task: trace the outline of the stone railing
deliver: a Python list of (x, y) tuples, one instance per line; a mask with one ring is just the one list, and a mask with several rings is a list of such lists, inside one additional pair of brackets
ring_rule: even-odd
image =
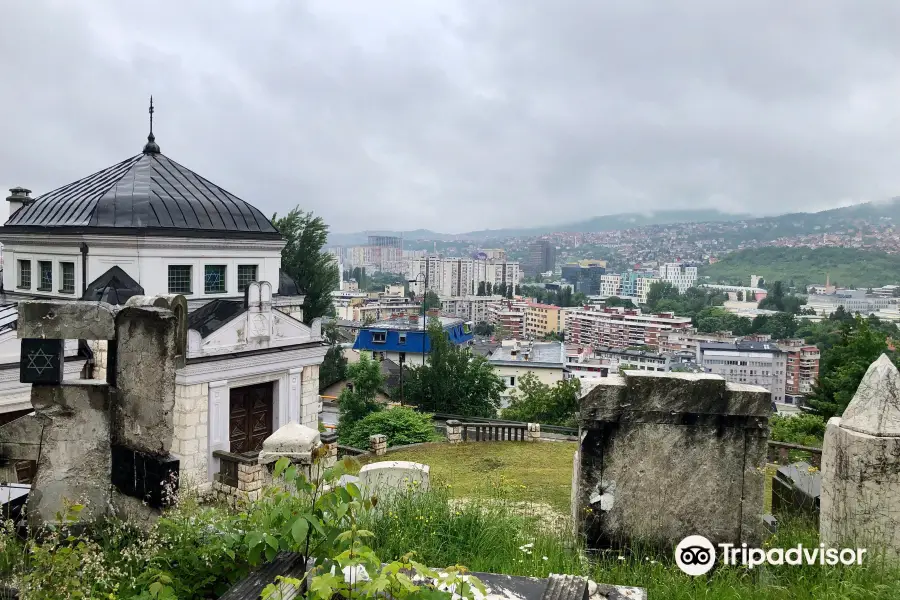
[(771, 464), (785, 465), (800, 461), (804, 461), (817, 468), (821, 468), (822, 450), (823, 449), (819, 448), (769, 440), (767, 451), (767, 462)]
[(534, 423), (522, 424), (500, 423), (464, 422), (449, 420), (446, 424), (447, 441), (452, 444), (462, 442), (503, 441), (539, 441), (541, 433), (540, 425)]

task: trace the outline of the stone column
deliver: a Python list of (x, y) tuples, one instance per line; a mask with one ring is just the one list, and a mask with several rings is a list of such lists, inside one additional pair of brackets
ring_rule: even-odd
[(459, 444), (462, 440), (462, 424), (457, 420), (448, 420), (446, 423), (446, 432), (448, 443), (453, 444)]
[(229, 386), (227, 379), (208, 383), (208, 476), (210, 480), (214, 480), (214, 476), (219, 470), (219, 459), (213, 456), (215, 450), (230, 451), (229, 426), (230, 397)]
[(370, 449), (372, 453), (376, 456), (381, 456), (386, 453), (387, 445), (387, 440), (385, 435), (381, 434), (371, 435), (369, 439), (370, 441)]
[(300, 408), (300, 423), (308, 427), (317, 428), (321, 406), (321, 401), (319, 397), (319, 365), (309, 365), (302, 368)]
[(281, 458), (288, 458), (291, 462), (299, 467), (301, 472), (309, 479), (311, 479), (314, 456), (321, 446), (320, 433), (316, 430), (297, 423), (289, 423), (281, 427), (264, 441), (258, 459), (259, 464), (268, 465), (276, 462)]
[(320, 434), (320, 438), (323, 445), (322, 460), (322, 464), (324, 468), (329, 468), (335, 465), (337, 461), (338, 447), (338, 441), (337, 434), (332, 432)]
[(531, 442), (539, 442), (541, 437), (540, 428), (540, 424), (536, 423), (528, 423), (528, 427), (527, 432), (526, 441)]
[(888, 357), (883, 355), (869, 367), (855, 395), (841, 417), (833, 417), (828, 421), (824, 441), (821, 472), (822, 476), (820, 506), (820, 539), (826, 546), (867, 548), (871, 552), (884, 551), (893, 556), (900, 556), (900, 373)]

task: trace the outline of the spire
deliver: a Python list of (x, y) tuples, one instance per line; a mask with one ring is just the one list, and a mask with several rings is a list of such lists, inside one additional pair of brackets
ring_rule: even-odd
[(156, 144), (153, 132), (153, 116), (154, 112), (153, 99), (151, 94), (149, 110), (150, 120), (150, 131), (148, 136), (148, 140), (143, 149), (143, 154), (160, 154), (160, 147)]

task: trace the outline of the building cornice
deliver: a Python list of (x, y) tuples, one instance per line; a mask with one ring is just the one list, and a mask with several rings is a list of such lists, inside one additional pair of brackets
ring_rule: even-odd
[(243, 353), (239, 355), (208, 357), (201, 360), (189, 359), (186, 366), (176, 372), (176, 383), (186, 385), (242, 378), (268, 373), (287, 371), (300, 367), (321, 364), (328, 350), (327, 346), (318, 344), (313, 346), (301, 346), (293, 349), (276, 352), (267, 351)]
[(128, 235), (70, 234), (49, 230), (14, 232), (6, 232), (4, 226), (0, 231), (0, 243), (12, 246), (72, 245), (77, 246), (84, 242), (93, 248), (115, 248), (168, 249), (172, 248), (185, 249), (196, 249), (259, 250), (280, 251), (286, 243), (280, 239), (252, 239), (213, 237), (189, 237), (166, 235)]

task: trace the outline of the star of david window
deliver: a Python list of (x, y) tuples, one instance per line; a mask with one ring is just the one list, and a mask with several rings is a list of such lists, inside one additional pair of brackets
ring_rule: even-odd
[(226, 292), (226, 265), (206, 265), (204, 275), (204, 290), (206, 294), (222, 293)]
[(34, 383), (57, 384), (62, 381), (62, 373), (64, 341), (56, 339), (38, 339), (26, 338), (21, 340), (20, 371), (20, 382), (25, 383)]

